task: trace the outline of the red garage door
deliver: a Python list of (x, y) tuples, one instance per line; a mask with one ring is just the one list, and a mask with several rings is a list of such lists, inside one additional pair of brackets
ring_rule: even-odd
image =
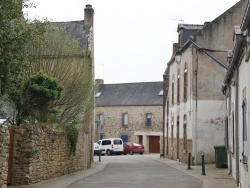
[(149, 136), (149, 153), (160, 153), (160, 145), (159, 140), (160, 142), (160, 136)]

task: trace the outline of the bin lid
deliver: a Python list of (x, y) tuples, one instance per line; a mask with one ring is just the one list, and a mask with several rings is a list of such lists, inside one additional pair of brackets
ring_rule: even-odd
[(215, 149), (218, 148), (225, 148), (225, 145), (215, 145), (214, 147)]

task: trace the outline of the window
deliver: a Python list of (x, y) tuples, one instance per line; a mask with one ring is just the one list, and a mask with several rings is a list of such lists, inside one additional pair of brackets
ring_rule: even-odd
[(184, 115), (183, 128), (183, 149), (186, 150), (187, 150), (187, 124), (186, 115)]
[(123, 123), (122, 125), (125, 127), (129, 126), (128, 125), (128, 113), (123, 113), (123, 121), (122, 119)]
[(174, 119), (172, 117), (171, 128), (171, 147), (173, 147), (173, 142), (174, 138), (173, 140), (174, 134), (174, 128), (173, 121)]
[(103, 140), (102, 143), (102, 145), (111, 145), (111, 140)]
[(188, 84), (187, 69), (187, 63), (185, 63), (184, 70), (184, 93), (183, 94), (184, 96), (183, 97), (185, 102), (187, 99), (187, 92)]
[(177, 83), (177, 101), (179, 104), (180, 100), (180, 75), (178, 70)]
[(122, 140), (119, 139), (118, 141), (118, 139), (113, 141), (114, 143), (114, 145), (121, 145), (122, 144)]
[(151, 113), (147, 113), (146, 116), (146, 126), (151, 126), (152, 113), (151, 115)]
[(158, 93), (158, 96), (163, 96), (163, 90), (159, 90), (161, 91)]
[(97, 98), (99, 98), (102, 93), (103, 92), (97, 92), (95, 96)]
[[(231, 152), (234, 153), (235, 149), (235, 143), (234, 134), (235, 136), (234, 129), (235, 131), (234, 126), (235, 128), (234, 119), (235, 119), (234, 116), (234, 111), (231, 111), (231, 113), (229, 121), (229, 136), (230, 134), (229, 139), (229, 147)], [(232, 108), (234, 105), (235, 104), (232, 104)]]
[(172, 79), (172, 106), (174, 103), (174, 79)]
[(104, 138), (104, 135), (102, 134), (100, 134), (100, 139), (99, 137), (100, 140)]
[(243, 157), (242, 159), (244, 163), (247, 163), (247, 156), (245, 156), (244, 146), (244, 142), (247, 141), (247, 132), (246, 117), (247, 113), (246, 115), (246, 108), (247, 110), (246, 106), (246, 102), (244, 99), (242, 102), (242, 128), (243, 126), (242, 131), (242, 138), (243, 148), (242, 157)]
[(104, 121), (103, 114), (97, 114), (97, 118), (96, 121), (99, 128), (99, 130), (103, 130), (104, 125)]
[(180, 134), (180, 130), (179, 132), (180, 128), (179, 116), (177, 117), (176, 128), (176, 143), (177, 147), (176, 145), (177, 149), (176, 147), (177, 152), (177, 156), (176, 154), (177, 159), (179, 159), (180, 143), (180, 136), (179, 138)]

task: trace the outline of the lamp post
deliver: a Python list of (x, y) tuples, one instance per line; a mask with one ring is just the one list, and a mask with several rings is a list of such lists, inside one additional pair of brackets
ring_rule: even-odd
[[(97, 125), (96, 132), (96, 138), (100, 138), (99, 137), (99, 133), (100, 121), (101, 123), (99, 116), (98, 118), (98, 114), (97, 116), (96, 114), (95, 121)], [(99, 139), (97, 139), (97, 140), (98, 140)]]
[(179, 64), (181, 61), (181, 57), (182, 57), (180, 52), (178, 52), (180, 51), (176, 52), (175, 57), (175, 61)]

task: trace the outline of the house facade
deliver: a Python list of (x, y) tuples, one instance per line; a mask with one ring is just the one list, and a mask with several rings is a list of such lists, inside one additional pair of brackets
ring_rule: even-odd
[(224, 119), (224, 115), (226, 108), (223, 94), (221, 94), (221, 84), (225, 76), (228, 66), (228, 57), (233, 46), (232, 40), (234, 36), (230, 30), (234, 29), (234, 25), (240, 23), (245, 9), (246, 1), (242, 0), (225, 12), (211, 22), (206, 22), (202, 25), (179, 24), (177, 31), (179, 36), (178, 43), (173, 45), (173, 55), (170, 60), (164, 73), (164, 129), (164, 155), (169, 158), (183, 162), (187, 162), (188, 153), (191, 153), (193, 164), (201, 164), (201, 156), (204, 155), (206, 164), (215, 162), (215, 155), (214, 146), (224, 145), (225, 132)]
[(250, 50), (250, 45), (249, 41), (250, 33), (250, 1), (247, 1), (247, 3), (244, 16), (241, 23), (240, 21), (238, 25), (235, 25), (234, 36), (234, 44), (232, 56), (229, 67), (224, 80), (224, 84), (222, 90), (225, 96), (227, 106), (226, 117), (226, 141), (228, 161), (228, 168), (230, 173), (231, 173), (239, 187), (250, 187), (250, 175), (249, 171), (250, 169), (248, 159), (250, 155), (250, 136), (249, 132), (250, 128), (249, 123), (249, 103), (250, 99), (249, 94), (250, 88), (249, 83), (250, 85), (250, 68), (249, 64)]
[(163, 94), (162, 96), (163, 82), (124, 83), (120, 84), (104, 84), (102, 80), (100, 80), (96, 91), (96, 106), (95, 110), (96, 118), (96, 135), (95, 139), (98, 140), (104, 138), (121, 137), (125, 143), (127, 141), (140, 143), (144, 145), (146, 153), (160, 153), (161, 149), (162, 127), (163, 123), (162, 118), (163, 114), (162, 107), (163, 99), (162, 101)]

